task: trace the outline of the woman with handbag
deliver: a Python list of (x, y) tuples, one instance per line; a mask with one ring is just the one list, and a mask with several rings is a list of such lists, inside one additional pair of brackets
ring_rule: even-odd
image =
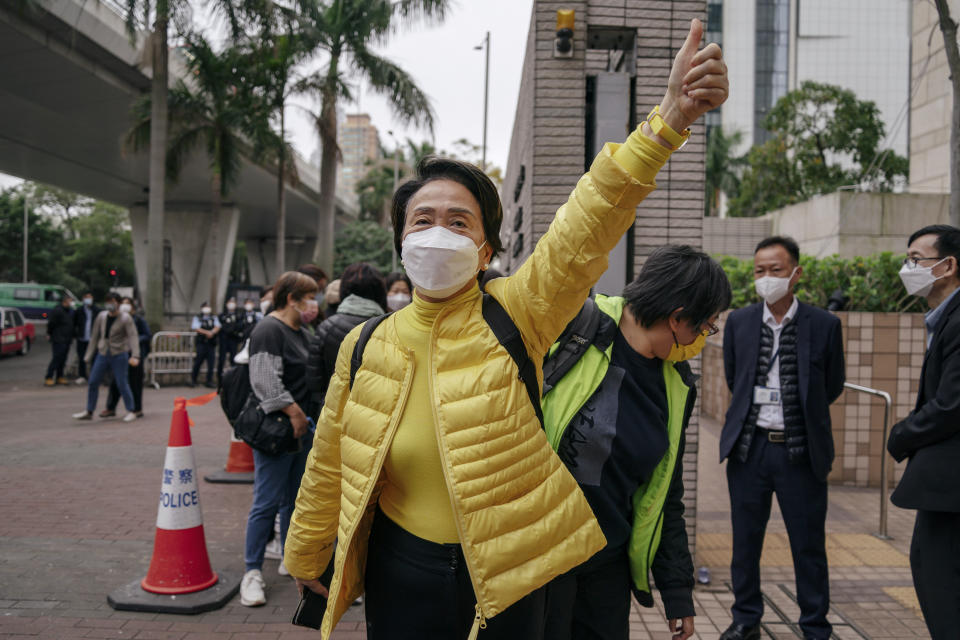
[(309, 390), (306, 383), (306, 369), (309, 346), (309, 335), (304, 326), (316, 309), (315, 298), (318, 290), (315, 280), (301, 273), (287, 272), (281, 275), (274, 286), (273, 311), (257, 324), (251, 335), (249, 345), (249, 373), (252, 392), (258, 405), (252, 407), (267, 420), (289, 422), (296, 450), (273, 454), (254, 449), (255, 470), (252, 505), (248, 517), (244, 552), (245, 572), (241, 582), (241, 605), (256, 606), (265, 604), (265, 585), (262, 575), (264, 552), (272, 532), (276, 515), (280, 513), (281, 541), (285, 538), (293, 506), (312, 438), (308, 431), (308, 418), (303, 409), (309, 400)]
[[(674, 64), (662, 103), (623, 145), (605, 145), (523, 265), (508, 277), (491, 280), (482, 295), (476, 278), (501, 248), (502, 208), (496, 188), (480, 168), (457, 160), (429, 157), (420, 162), (415, 176), (396, 190), (392, 207), (394, 245), (415, 288), (413, 301), (372, 329), (361, 358), (352, 357), (363, 329), (354, 329), (343, 342), (324, 403), (285, 546), (285, 565), (301, 586), (327, 596), (328, 590), (317, 580), (333, 556), (334, 572), (320, 638), (326, 639), (355, 598), (365, 592), (366, 640), (543, 639), (546, 583), (590, 558), (606, 541), (578, 485), (549, 446), (538, 419), (539, 398), (527, 391), (541, 380), (540, 362), (608, 266), (607, 256), (635, 220), (637, 204), (655, 189), (655, 176), (670, 155), (686, 141), (689, 125), (726, 99), (728, 82), (719, 47), (713, 43), (698, 52), (703, 26), (695, 19)], [(512, 332), (497, 333), (492, 316), (510, 320)], [(561, 129), (558, 138), (577, 133)]]

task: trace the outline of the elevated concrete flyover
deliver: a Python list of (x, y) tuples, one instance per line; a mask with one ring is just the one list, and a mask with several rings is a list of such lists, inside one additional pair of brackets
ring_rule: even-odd
[[(0, 172), (58, 186), (129, 208), (140, 294), (146, 290), (146, 266), (148, 170), (147, 153), (127, 153), (122, 145), (132, 103), (150, 88), (150, 70), (139, 65), (140, 35), (135, 46), (127, 37), (120, 5), (116, 0), (37, 0), (35, 9), (24, 9), (21, 0), (0, 0)], [(189, 161), (178, 183), (167, 186), (164, 242), (165, 246), (164, 312), (170, 320), (195, 311), (202, 301), (210, 299), (213, 274), (219, 273), (217, 300), (222, 301), (236, 241), (245, 240), (253, 284), (265, 284), (275, 280), (277, 179), (274, 172), (245, 159), (236, 188), (226, 197), (216, 238), (211, 237), (211, 175), (205, 155), (200, 150)], [(317, 169), (298, 159), (299, 186), (287, 188), (286, 267), (308, 261), (320, 227), (317, 210), (319, 182)], [(350, 205), (337, 198), (337, 228), (349, 222), (357, 213)], [(185, 73), (183, 63), (172, 49), (170, 67), (171, 84)]]

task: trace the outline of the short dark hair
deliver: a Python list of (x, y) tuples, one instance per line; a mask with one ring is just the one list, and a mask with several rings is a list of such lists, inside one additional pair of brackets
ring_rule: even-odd
[(659, 321), (668, 318), (677, 308), (683, 308), (677, 317), (696, 327), (701, 325), (714, 315), (729, 307), (732, 297), (730, 284), (721, 266), (706, 254), (687, 245), (666, 245), (655, 250), (646, 260), (637, 278), (625, 287), (623, 295), (630, 310), (642, 327), (649, 328)]
[(350, 265), (345, 269), (340, 279), (340, 295), (341, 303), (348, 295), (355, 295), (376, 302), (382, 309), (386, 309), (386, 290), (383, 278), (379, 271), (368, 263), (358, 262)]
[(104, 295), (104, 301), (112, 300), (116, 302), (120, 302), (121, 300), (120, 295), (114, 292), (110, 291)]
[(294, 300), (300, 300), (310, 293), (315, 293), (319, 290), (315, 280), (305, 274), (294, 271), (289, 271), (282, 274), (275, 283), (272, 288), (274, 292), (273, 309), (278, 310), (285, 308), (288, 301), (288, 296), (292, 295)]
[(799, 264), (800, 258), (800, 251), (798, 243), (792, 237), (786, 236), (771, 236), (760, 241), (755, 248), (754, 254), (756, 254), (759, 250), (773, 246), (780, 246), (786, 250), (791, 257), (795, 264)]
[(479, 204), (486, 242), (493, 250), (492, 258), (502, 250), (502, 245), (499, 237), (503, 214), (502, 207), (496, 186), (480, 168), (472, 164), (458, 160), (429, 155), (421, 160), (417, 167), (415, 176), (396, 190), (393, 199), (391, 217), (394, 230), (394, 242), (397, 255), (402, 255), (402, 239), (405, 222), (406, 210), (410, 200), (421, 188), (430, 182), (441, 179), (451, 180), (460, 184), (469, 190)]
[(322, 280), (325, 281), (330, 280), (324, 270), (318, 266), (314, 264), (307, 263), (297, 267), (296, 271), (312, 278), (318, 282)]
[(939, 224), (926, 226), (918, 230), (911, 235), (907, 243), (908, 248), (917, 238), (927, 235), (934, 235), (938, 238), (934, 243), (934, 247), (941, 257), (953, 256), (958, 261), (958, 267), (960, 267), (960, 229), (951, 225)]
[(385, 278), (385, 290), (389, 291), (393, 284), (398, 281), (402, 281), (406, 283), (411, 294), (414, 288), (409, 278), (405, 273), (399, 272), (390, 272)]

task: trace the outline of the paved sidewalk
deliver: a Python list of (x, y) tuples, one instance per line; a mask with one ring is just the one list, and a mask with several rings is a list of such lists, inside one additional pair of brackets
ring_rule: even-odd
[[(85, 387), (44, 388), (38, 381), (0, 375), (0, 436), (4, 445), (0, 449), (0, 586), (0, 639), (126, 638), (184, 640), (294, 640), (319, 636), (288, 624), (297, 601), (292, 581), (276, 574), (277, 561), (267, 561), (264, 572), (269, 588), (267, 606), (253, 609), (240, 606), (237, 598), (223, 609), (195, 616), (116, 612), (106, 604), (106, 593), (144, 574), (151, 558), (158, 492), (174, 397), (192, 389), (144, 390), (145, 418), (129, 425), (116, 419), (74, 423), (68, 416), (83, 407)], [(890, 530), (895, 539), (887, 544), (868, 535), (876, 528), (877, 491), (832, 487), (829, 521), (831, 573), (835, 619), (839, 638), (893, 638), (926, 637), (925, 627), (908, 605), (914, 600), (906, 557), (913, 515), (890, 507)], [(730, 593), (728, 589), (729, 535), (728, 502), (722, 468), (715, 463), (717, 425), (704, 420), (701, 434), (698, 563), (711, 567), (712, 585), (696, 589), (698, 638), (716, 638), (729, 622)], [(214, 569), (242, 572), (242, 544), (251, 485), (216, 485), (203, 482), (200, 487), (207, 544)], [(773, 605), (763, 620), (775, 638), (796, 637), (777, 611), (794, 621), (793, 576), (779, 513), (773, 514), (764, 559), (764, 590)], [(189, 409), (199, 477), (220, 468), (226, 459), (229, 430), (217, 404)], [(634, 607), (631, 638), (670, 638), (660, 610)], [(361, 607), (352, 609), (333, 635), (336, 640), (364, 639)], [(26, 361), (6, 358), (0, 364), (6, 370)]]

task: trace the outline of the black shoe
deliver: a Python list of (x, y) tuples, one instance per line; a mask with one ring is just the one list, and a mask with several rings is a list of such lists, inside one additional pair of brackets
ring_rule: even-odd
[(191, 381), (186, 383), (186, 386), (190, 388), (194, 388), (196, 386), (196, 382), (195, 381)]
[(720, 640), (759, 640), (761, 636), (759, 625), (750, 626), (733, 622), (723, 633), (720, 637)]
[(215, 384), (211, 381), (209, 381), (205, 383), (205, 387), (213, 389), (217, 388)]

